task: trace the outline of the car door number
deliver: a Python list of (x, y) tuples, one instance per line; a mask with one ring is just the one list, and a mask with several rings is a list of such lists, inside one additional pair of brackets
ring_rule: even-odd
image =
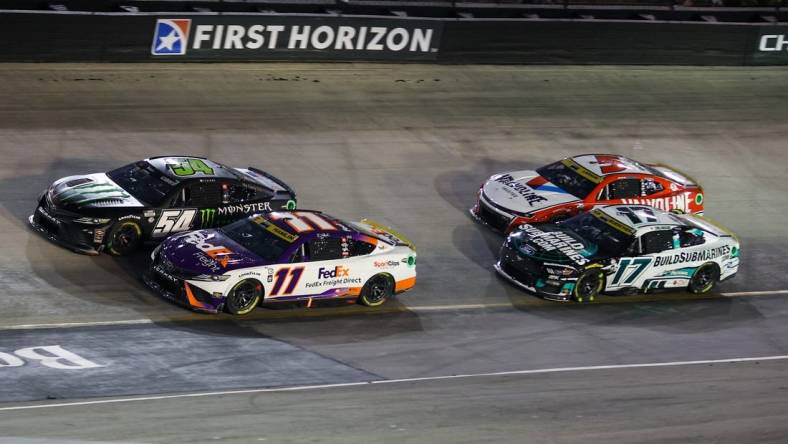
[(297, 266), (295, 267), (284, 267), (279, 269), (275, 274), (273, 287), (269, 296), (278, 296), (289, 276), (289, 282), (282, 295), (289, 295), (294, 291), (303, 273), (305, 266)]
[[(623, 258), (619, 260), (619, 266), (610, 284), (611, 286), (615, 286), (632, 284), (647, 268), (652, 262), (653, 258), (646, 257), (648, 258)], [(631, 272), (625, 276), (627, 270), (631, 270)]]
[(168, 234), (174, 232), (184, 231), (189, 229), (197, 212), (197, 209), (186, 209), (182, 210), (163, 210), (152, 232), (153, 236), (159, 236)]

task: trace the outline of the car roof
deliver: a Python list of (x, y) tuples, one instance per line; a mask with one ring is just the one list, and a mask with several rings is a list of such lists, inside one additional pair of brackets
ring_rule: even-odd
[(305, 234), (324, 233), (361, 233), (361, 231), (342, 220), (322, 212), (314, 210), (299, 210), (288, 211), (275, 211), (263, 213), (252, 217), (252, 220), (263, 224), (256, 217), (264, 219), (267, 223), (275, 226), (279, 229), (295, 237)]
[[(145, 160), (161, 173), (169, 178), (180, 181), (192, 179), (213, 178), (236, 179), (237, 175), (227, 167), (203, 157), (193, 156), (163, 156), (153, 157)], [(199, 162), (203, 164), (209, 171), (195, 171), (194, 173), (186, 175), (179, 175), (175, 173), (175, 168), (184, 164), (188, 164)]]
[[(590, 172), (597, 176), (603, 177), (615, 174), (648, 174), (653, 175), (658, 172), (651, 168), (641, 163), (623, 156), (614, 154), (585, 154), (576, 156), (569, 158)], [(603, 166), (607, 168), (603, 172)]]
[(688, 225), (685, 221), (674, 215), (652, 207), (643, 205), (606, 205), (608, 206), (598, 207), (592, 210), (592, 214), (612, 226), (631, 235), (634, 235), (644, 229), (652, 227), (683, 227)]

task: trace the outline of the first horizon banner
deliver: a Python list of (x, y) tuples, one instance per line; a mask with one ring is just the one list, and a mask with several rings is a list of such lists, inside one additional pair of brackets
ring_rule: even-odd
[(230, 16), (193, 16), (189, 18), (157, 18), (152, 30), (151, 57), (155, 59), (235, 59), (239, 60), (260, 59), (350, 59), (435, 60), (438, 53), (443, 22), (436, 20), (415, 20), (306, 17)]

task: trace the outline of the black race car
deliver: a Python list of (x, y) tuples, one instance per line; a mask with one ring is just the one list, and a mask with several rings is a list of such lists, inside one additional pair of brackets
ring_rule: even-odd
[(162, 156), (142, 160), (105, 173), (64, 177), (56, 181), (40, 195), (37, 210), (28, 218), (31, 226), (54, 242), (80, 253), (95, 254), (105, 250), (114, 255), (124, 255), (133, 251), (144, 242), (160, 240), (175, 232), (220, 226), (257, 212), (284, 209), (291, 210), (296, 208), (296, 196), (294, 190), (282, 181), (263, 171), (250, 167), (246, 169), (228, 167), (201, 157), (185, 156)]

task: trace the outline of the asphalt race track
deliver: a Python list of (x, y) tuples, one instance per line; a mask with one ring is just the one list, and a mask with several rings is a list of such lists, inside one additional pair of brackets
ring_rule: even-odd
[[(650, 442), (783, 442), (788, 433), (788, 137), (788, 72), (783, 68), (708, 68), (456, 66), (347, 64), (65, 65), (0, 65), (0, 443), (101, 442)], [(146, 252), (127, 258), (79, 256), (49, 243), (26, 228), (38, 194), (59, 176), (106, 170), (140, 158), (163, 154), (201, 154), (233, 166), (258, 166), (280, 177), (297, 189), (300, 207), (322, 209), (344, 218), (370, 217), (405, 232), (419, 248), (417, 287), (378, 309), (326, 303), (313, 307), (261, 307), (244, 318), (195, 314), (155, 297), (140, 281)], [(743, 242), (740, 274), (702, 298), (682, 292), (603, 298), (592, 304), (557, 304), (536, 298), (495, 277), (491, 267), (502, 238), (471, 221), (466, 212), (480, 183), (493, 172), (535, 167), (564, 156), (589, 152), (619, 153), (648, 162), (663, 162), (693, 175), (705, 188), (706, 215), (735, 231)]]

